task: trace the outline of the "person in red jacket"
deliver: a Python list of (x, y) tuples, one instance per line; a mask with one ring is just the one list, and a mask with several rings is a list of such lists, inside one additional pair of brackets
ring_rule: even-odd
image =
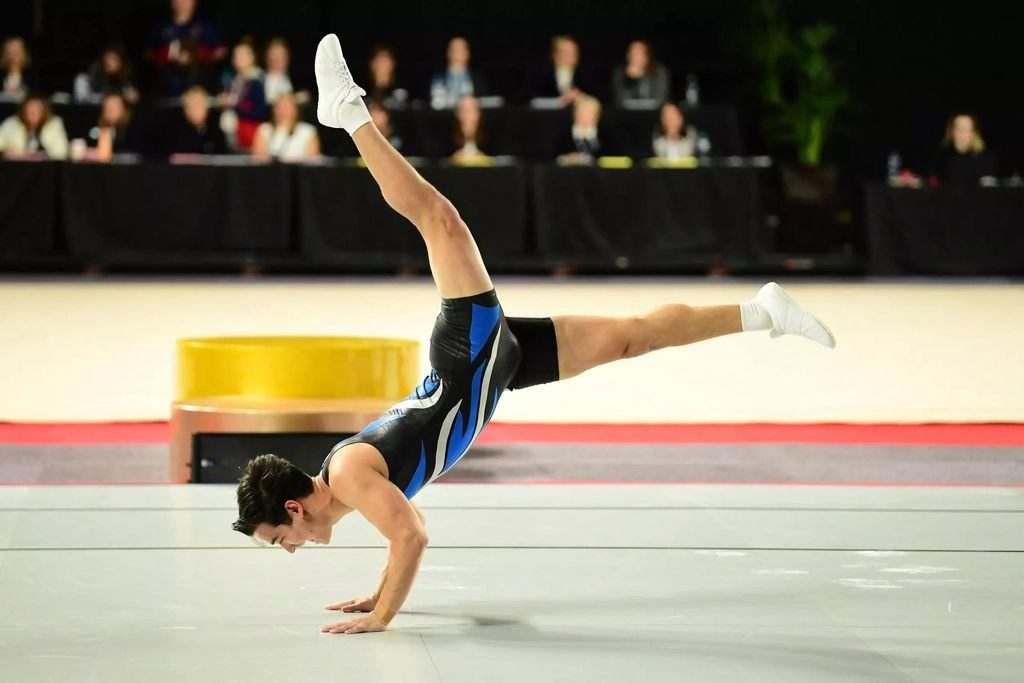
[(170, 0), (171, 15), (159, 23), (150, 36), (145, 51), (145, 58), (161, 68), (176, 60), (182, 41), (187, 38), (193, 39), (198, 45), (197, 55), (201, 62), (210, 63), (222, 60), (227, 55), (227, 49), (220, 36), (210, 23), (195, 16), (197, 0)]

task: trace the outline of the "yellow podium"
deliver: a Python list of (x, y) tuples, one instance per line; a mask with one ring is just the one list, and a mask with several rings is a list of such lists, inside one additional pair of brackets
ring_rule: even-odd
[(277, 433), (355, 433), (412, 391), (420, 380), (418, 341), (376, 338), (267, 336), (184, 339), (177, 342), (177, 372), (176, 395), (172, 405), (169, 476), (172, 482), (185, 483), (193, 479), (193, 436), (197, 434), (229, 433), (242, 434)]

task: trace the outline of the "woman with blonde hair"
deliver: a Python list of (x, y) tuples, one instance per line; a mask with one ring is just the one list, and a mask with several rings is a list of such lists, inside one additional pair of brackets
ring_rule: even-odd
[(987, 150), (976, 117), (970, 114), (960, 113), (951, 117), (948, 121), (945, 134), (936, 164), (935, 175), (942, 181), (955, 184), (976, 184), (984, 178), (997, 175), (997, 162), (995, 156)]
[(602, 144), (599, 138), (599, 125), (602, 109), (600, 101), (590, 95), (581, 95), (573, 104), (573, 119), (571, 128), (562, 135), (557, 161), (562, 164), (588, 164), (596, 160), (602, 153)]
[(294, 161), (321, 156), (320, 140), (315, 126), (300, 120), (299, 109), (295, 96), (290, 93), (280, 93), (272, 108), (271, 121), (260, 125), (253, 140), (252, 157), (260, 159), (279, 159), (283, 161)]

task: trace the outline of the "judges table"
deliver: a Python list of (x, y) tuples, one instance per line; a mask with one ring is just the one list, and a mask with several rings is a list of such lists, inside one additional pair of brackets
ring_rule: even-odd
[(889, 186), (879, 183), (866, 186), (866, 216), (872, 272), (881, 275), (915, 274), (936, 275), (1024, 275), (1024, 187), (941, 186), (916, 189)]
[[(189, 258), (247, 254), (257, 258), (289, 255), (299, 264), (331, 263), (345, 260), (390, 265), (426, 263), (426, 253), (418, 234), (408, 222), (388, 207), (368, 170), (354, 163), (328, 163), (317, 165), (253, 164), (227, 158), (215, 163), (78, 164), (63, 162), (0, 162), (0, 256), (63, 254), (82, 264), (130, 263), (136, 255), (148, 263), (174, 257), (187, 263)], [(418, 170), (452, 201), (472, 230), (488, 263), (514, 260), (591, 258), (610, 263), (622, 258), (661, 264), (684, 263), (693, 256), (751, 259), (758, 254), (760, 168), (716, 164), (690, 169), (649, 168), (640, 163), (627, 168), (576, 167), (511, 162), (478, 169), (426, 163)]]

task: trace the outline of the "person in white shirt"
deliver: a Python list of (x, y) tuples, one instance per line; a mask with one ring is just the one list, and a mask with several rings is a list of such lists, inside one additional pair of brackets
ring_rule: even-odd
[(9, 158), (30, 157), (44, 154), (51, 159), (62, 160), (68, 158), (69, 144), (62, 118), (54, 115), (49, 105), (43, 98), (30, 95), (23, 100), (16, 114), (6, 119), (0, 126), (0, 153)]
[(282, 161), (296, 161), (320, 156), (321, 148), (318, 133), (314, 126), (299, 120), (299, 109), (294, 96), (290, 94), (281, 94), (273, 105), (271, 121), (260, 125), (255, 135), (252, 150), (252, 157), (260, 159), (278, 159)]
[(660, 128), (653, 140), (652, 144), (654, 156), (663, 160), (676, 160), (695, 156), (698, 138), (698, 131), (692, 126), (686, 125), (685, 117), (679, 106), (674, 103), (667, 103), (662, 106), (660, 118)]
[(290, 57), (290, 49), (286, 41), (282, 38), (274, 38), (267, 45), (265, 52), (265, 64), (266, 68), (264, 80), (265, 96), (266, 101), (271, 104), (275, 103), (280, 95), (294, 93), (294, 88), (289, 75)]

